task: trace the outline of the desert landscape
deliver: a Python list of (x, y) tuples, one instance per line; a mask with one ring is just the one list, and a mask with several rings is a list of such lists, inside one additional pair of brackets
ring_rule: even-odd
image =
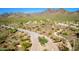
[(37, 13), (18, 13), (20, 12), (14, 13), (8, 13), (0, 14), (0, 51), (79, 51), (79, 10), (74, 12), (70, 12), (65, 10), (62, 8), (61, 8), (58, 10), (53, 9), (51, 8), (47, 8), (47, 10)]

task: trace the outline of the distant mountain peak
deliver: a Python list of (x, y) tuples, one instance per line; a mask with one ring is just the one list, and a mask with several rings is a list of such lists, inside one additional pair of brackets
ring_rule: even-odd
[(56, 9), (49, 8), (43, 13), (64, 13), (66, 11), (62, 8), (56, 10)]

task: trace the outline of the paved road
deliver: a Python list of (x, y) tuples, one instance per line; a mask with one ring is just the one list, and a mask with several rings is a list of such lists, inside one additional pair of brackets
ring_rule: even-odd
[[(41, 35), (38, 33), (27, 30), (18, 28), (17, 30), (21, 32), (28, 33), (29, 36), (30, 34), (31, 38), (32, 46), (30, 50), (33, 51), (41, 51), (45, 49), (49, 50), (50, 51), (58, 51), (59, 50), (58, 46), (54, 43), (53, 44), (52, 39), (48, 38), (47, 36)], [(43, 36), (48, 39), (48, 41), (45, 46), (46, 47), (41, 46), (41, 45), (38, 39), (39, 36)], [(4, 27), (14, 29), (13, 27), (9, 27), (9, 26), (2, 25), (2, 27)]]
[[(67, 45), (66, 46), (70, 49), (68, 50), (72, 51), (72, 47), (70, 43), (67, 39), (60, 35), (58, 35), (59, 33), (63, 31), (63, 29), (61, 29), (56, 32), (54, 32), (54, 35), (57, 37), (61, 38), (65, 40)], [(63, 25), (63, 26), (68, 27), (68, 25), (64, 24)], [(61, 25), (62, 27), (62, 24)]]

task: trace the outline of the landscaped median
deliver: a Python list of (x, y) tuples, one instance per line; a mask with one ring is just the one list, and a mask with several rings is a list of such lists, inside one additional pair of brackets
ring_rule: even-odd
[(38, 38), (41, 45), (45, 45), (48, 41), (48, 39), (43, 36), (41, 36)]

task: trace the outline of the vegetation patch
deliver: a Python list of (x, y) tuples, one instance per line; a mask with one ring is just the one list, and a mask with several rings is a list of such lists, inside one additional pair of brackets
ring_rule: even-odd
[(21, 47), (22, 45), (23, 50), (27, 50), (28, 48), (32, 46), (32, 44), (28, 42), (21, 42)]
[(48, 40), (44, 37), (39, 37), (39, 41), (41, 45), (46, 45), (44, 44), (48, 42)]
[(60, 51), (69, 51), (69, 48), (63, 45), (59, 46)]
[(63, 40), (59, 38), (53, 38), (54, 42), (54, 43), (61, 42)]
[(13, 33), (17, 32), (17, 29), (9, 29), (10, 32)]
[(68, 35), (68, 33), (66, 32), (64, 32), (63, 35)]

